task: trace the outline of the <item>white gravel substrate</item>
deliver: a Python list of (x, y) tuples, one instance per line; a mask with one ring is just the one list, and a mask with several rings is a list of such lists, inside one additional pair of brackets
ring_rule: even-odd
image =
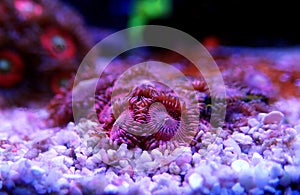
[[(283, 124), (286, 117), (281, 113), (276, 111), (266, 114), (261, 113), (257, 117), (248, 119), (248, 126), (242, 127), (231, 135), (224, 137), (223, 130), (200, 132), (201, 142), (198, 150), (188, 147), (180, 147), (172, 151), (157, 149), (150, 151), (143, 151), (139, 149), (128, 150), (126, 145), (117, 146), (109, 142), (106, 136), (96, 124), (90, 121), (84, 120), (77, 125), (71, 123), (65, 128), (45, 128), (43, 121), (47, 114), (44, 110), (13, 109), (0, 111), (0, 195), (9, 194), (128, 194), (300, 194), (300, 126)], [(100, 132), (96, 137), (94, 132)]]

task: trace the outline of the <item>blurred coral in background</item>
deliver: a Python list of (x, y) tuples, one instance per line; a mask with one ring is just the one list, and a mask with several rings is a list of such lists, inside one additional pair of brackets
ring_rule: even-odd
[(11, 105), (26, 105), (29, 101), (36, 100), (40, 100), (46, 97), (51, 97), (54, 93), (58, 92), (61, 86), (65, 84), (64, 81), (69, 79), (76, 71), (82, 59), (91, 46), (91, 41), (87, 31), (84, 26), (83, 21), (77, 12), (73, 9), (55, 0), (12, 0), (4, 0), (0, 2), (0, 96), (0, 106), (5, 107)]

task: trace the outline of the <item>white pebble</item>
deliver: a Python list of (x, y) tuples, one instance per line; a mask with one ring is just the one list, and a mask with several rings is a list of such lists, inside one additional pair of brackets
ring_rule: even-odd
[(221, 193), (219, 194), (226, 195), (230, 195), (232, 193), (231, 190), (223, 187), (221, 190)]
[(262, 189), (267, 185), (269, 179), (268, 175), (269, 175), (268, 171), (264, 165), (265, 164), (261, 163), (257, 165), (254, 169), (254, 181), (256, 185), (256, 187), (258, 187)]
[(93, 162), (92, 157), (89, 157), (86, 161), (86, 167), (91, 170), (95, 168), (96, 166), (97, 165)]
[(190, 163), (186, 163), (184, 164), (180, 167), (181, 171), (180, 174), (183, 175), (184, 175), (192, 168)]
[(191, 153), (187, 153), (185, 152), (176, 159), (176, 164), (179, 166), (181, 166), (186, 163), (190, 163), (192, 159), (192, 155)]
[(250, 190), (249, 193), (249, 194), (258, 195), (264, 195), (264, 191), (262, 189), (256, 188), (254, 188)]
[(277, 187), (280, 182), (280, 179), (278, 178), (274, 179), (269, 180), (268, 184), (274, 187)]
[(196, 165), (200, 163), (201, 159), (201, 155), (198, 153), (194, 153), (193, 156), (193, 161), (194, 165)]
[(155, 159), (161, 159), (163, 155), (158, 149), (153, 149), (151, 152), (152, 157)]
[(289, 176), (290, 176), (291, 180), (295, 182), (299, 180), (300, 176), (300, 174), (299, 167), (292, 165), (286, 165), (285, 164), (284, 169)]
[(246, 135), (242, 133), (234, 133), (232, 136), (233, 139), (239, 143), (245, 145), (249, 145), (253, 143), (253, 142), (252, 138), (248, 135)]
[(67, 149), (67, 147), (63, 145), (58, 145), (51, 147), (59, 154), (60, 154), (64, 153)]
[(258, 121), (262, 122), (264, 118), (267, 114), (268, 113), (259, 113), (257, 117)]
[(107, 149), (107, 154), (110, 160), (116, 160), (117, 158), (117, 154), (116, 150), (109, 149), (108, 151)]
[(74, 122), (69, 122), (67, 125), (67, 129), (69, 130), (73, 130), (75, 126)]
[(250, 135), (255, 133), (259, 128), (260, 127), (253, 127), (248, 131), (248, 135), (249, 133)]
[(52, 138), (54, 142), (60, 145), (70, 144), (68, 145), (76, 147), (81, 144), (81, 140), (78, 134), (75, 132), (71, 130), (64, 130), (60, 131)]
[(288, 173), (284, 172), (283, 176), (280, 178), (280, 185), (287, 187), (290, 185), (291, 181), (291, 177)]
[(255, 118), (252, 118), (248, 119), (248, 125), (251, 127), (255, 127), (259, 125), (260, 124), (259, 121), (258, 122)]
[(179, 185), (180, 177), (171, 175), (167, 173), (162, 173), (164, 174), (158, 174), (157, 176), (157, 174), (152, 177), (153, 181), (157, 183), (158, 185), (162, 187), (163, 186), (173, 187), (174, 186)]
[(276, 163), (273, 163), (271, 168), (270, 173), (269, 172), (271, 178), (275, 178), (279, 177), (283, 174), (283, 170), (280, 164)]
[(254, 132), (252, 136), (254, 138), (252, 139), (259, 140), (263, 138), (263, 135), (262, 134), (258, 132)]
[(31, 168), (31, 172), (34, 176), (39, 178), (40, 177), (45, 173), (45, 170), (37, 166), (32, 166)]
[(294, 127), (297, 132), (297, 134), (300, 134), (300, 124), (299, 124)]
[(160, 167), (160, 168), (158, 172), (158, 173), (162, 173), (160, 174), (167, 172), (168, 170), (168, 166), (165, 165), (165, 166)]
[(64, 159), (64, 163), (68, 168), (72, 166), (74, 162), (73, 158), (70, 157), (66, 157), (65, 155)]
[(93, 170), (95, 175), (98, 174), (105, 174), (106, 170), (106, 167), (100, 167), (102, 168), (98, 168)]
[(53, 165), (58, 166), (63, 165), (61, 164), (65, 164), (64, 163), (65, 156), (58, 156), (53, 158), (52, 157), (51, 163), (52, 161)]
[[(9, 134), (5, 132), (0, 132), (0, 136), (2, 140), (8, 140), (9, 136)], [(4, 129), (5, 129), (3, 126), (1, 127)]]
[(32, 138), (32, 142), (35, 143), (39, 143), (48, 139), (52, 134), (52, 132), (47, 130), (43, 130), (45, 131), (39, 131), (35, 133), (32, 135), (31, 134)]
[(148, 152), (147, 151), (143, 151), (141, 156), (139, 158), (139, 162), (148, 162), (152, 161), (152, 159)]
[(92, 176), (93, 174), (93, 172), (87, 168), (85, 167), (83, 167), (80, 174), (83, 175), (88, 176)]
[(193, 190), (195, 190), (202, 187), (203, 185), (203, 180), (202, 176), (197, 173), (194, 173), (190, 175), (188, 179), (190, 185)]
[(40, 152), (41, 151), (35, 148), (32, 148), (30, 149), (24, 154), (24, 158), (30, 159), (34, 159), (34, 158), (38, 157), (38, 156)]
[(249, 169), (249, 167), (250, 167), (248, 162), (244, 160), (240, 159), (235, 161), (231, 164), (232, 169), (237, 172), (240, 172), (242, 170)]
[(117, 194), (118, 192), (118, 187), (112, 184), (108, 184), (104, 189), (104, 193), (107, 194)]
[(239, 145), (238, 145), (236, 141), (231, 138), (229, 138), (223, 142), (224, 146), (226, 146), (228, 148), (232, 148), (231, 152), (232, 151), (233, 151), (237, 154), (240, 154), (241, 153), (241, 149)]
[(223, 148), (223, 146), (221, 145), (214, 144), (210, 144), (209, 146), (208, 144), (207, 150), (209, 154), (214, 155), (218, 155)]
[(249, 169), (251, 168), (247, 169), (242, 169), (239, 174), (239, 183), (247, 190), (251, 189), (254, 185), (253, 180), (253, 169)]
[(81, 165), (85, 165), (86, 164), (87, 156), (84, 155), (80, 153), (76, 153), (77, 160)]
[(1, 175), (4, 179), (8, 177), (9, 175), (10, 166), (7, 164), (1, 164), (0, 169), (0, 173)]
[(285, 128), (285, 132), (288, 136), (289, 135), (293, 137), (297, 135), (297, 131), (293, 128), (287, 128), (286, 130)]
[(56, 183), (59, 187), (60, 188), (68, 188), (69, 187), (69, 183), (67, 179), (65, 178), (61, 178), (57, 180)]
[[(235, 179), (236, 174), (229, 166), (223, 165), (221, 166), (217, 169), (214, 171), (218, 172), (216, 173), (219, 179), (220, 180), (225, 181), (229, 180), (227, 181)], [(225, 187), (226, 185), (224, 182), (222, 186)]]
[(43, 156), (41, 157), (47, 159), (52, 159), (58, 155), (58, 153), (52, 148), (50, 149), (49, 150), (45, 152), (40, 154), (39, 156)]
[(246, 133), (248, 133), (250, 129), (249, 126), (244, 126), (239, 128), (241, 132)]
[(97, 164), (97, 163), (101, 163), (102, 161), (101, 162), (101, 157), (99, 153), (95, 154), (91, 157), (90, 157), (93, 162)]
[(259, 153), (255, 152), (254, 152), (252, 156), (252, 164), (255, 165), (256, 165), (263, 160), (263, 158)]
[(119, 163), (119, 165), (123, 168), (127, 167), (129, 164), (127, 160), (120, 160)]
[(223, 143), (223, 139), (219, 137), (217, 137), (214, 143), (218, 145), (221, 145)]
[(10, 175), (10, 179), (15, 180), (19, 179), (20, 177), (20, 173), (19, 172), (15, 170), (11, 170), (9, 174)]
[(82, 175), (76, 174), (63, 174), (64, 177), (68, 179), (78, 179), (82, 178)]
[(56, 182), (57, 182), (60, 177), (61, 179), (62, 174), (57, 170), (51, 170), (48, 174), (46, 178), (45, 179), (45, 184), (51, 186), (52, 190), (55, 191), (59, 191), (59, 187)]
[(177, 164), (175, 162), (171, 162), (173, 163), (170, 163), (169, 168), (169, 172), (172, 174), (178, 175), (180, 172), (181, 171)]
[(117, 152), (117, 154), (119, 158), (126, 157), (126, 153), (128, 152), (127, 145), (127, 144), (122, 143), (118, 149)]
[(206, 174), (202, 177), (205, 177), (203, 179), (205, 180), (205, 184), (209, 186), (213, 186), (214, 184), (218, 182), (219, 179), (218, 176), (211, 174)]
[(263, 122), (265, 124), (277, 124), (281, 123), (284, 117), (284, 114), (282, 112), (278, 111), (273, 111), (269, 113), (264, 117)]
[(210, 194), (213, 195), (219, 195), (221, 192), (221, 187), (219, 182), (218, 182), (214, 184), (211, 190)]
[(275, 194), (276, 193), (276, 189), (273, 187), (268, 185), (264, 187), (264, 191), (269, 193), (270, 194)]
[(237, 183), (233, 186), (231, 187), (233, 188), (231, 188), (234, 194), (235, 195), (239, 195), (243, 194), (244, 190), (244, 188), (239, 184), (241, 183)]
[(134, 153), (134, 158), (138, 159), (142, 153), (142, 149), (138, 148), (135, 148)]

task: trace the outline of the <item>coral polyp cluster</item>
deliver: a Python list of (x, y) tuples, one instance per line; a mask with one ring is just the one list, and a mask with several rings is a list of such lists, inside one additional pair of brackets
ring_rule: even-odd
[[(117, 100), (117, 104), (126, 105), (120, 107), (126, 109), (121, 112), (117, 119), (112, 123), (114, 124), (105, 126), (112, 126), (112, 129), (105, 129), (110, 132), (110, 138), (119, 144), (126, 143), (129, 147), (133, 147), (137, 146), (143, 149), (152, 149), (164, 144), (171, 140), (175, 141), (184, 140), (191, 140), (193, 135), (194, 130), (192, 128), (191, 120), (195, 118), (186, 107), (181, 108), (181, 104), (179, 99), (174, 92), (157, 83), (148, 81), (146, 84), (142, 84), (134, 88), (129, 95), (128, 99), (121, 99)], [(98, 115), (99, 119), (103, 117), (102, 115)], [(120, 113), (120, 108), (115, 108), (119, 111)]]
[[(147, 66), (143, 67), (135, 67), (125, 70), (128, 62), (124, 62), (124, 67), (118, 71), (103, 74), (99, 80), (95, 94), (95, 108), (88, 109), (92, 110), (95, 109), (97, 114), (97, 119), (91, 120), (98, 120), (102, 132), (105, 132), (110, 140), (119, 145), (123, 143), (130, 148), (137, 147), (146, 150), (150, 150), (156, 148), (174, 148), (179, 145), (183, 145), (188, 146), (197, 144), (201, 139), (197, 134), (204, 129), (213, 129), (216, 125), (225, 129), (229, 134), (233, 131), (247, 124), (247, 120), (249, 116), (254, 116), (260, 112), (267, 112), (271, 109), (268, 105), (268, 97), (249, 88), (241, 83), (237, 85), (231, 80), (226, 80), (226, 96), (222, 97), (218, 91), (210, 92), (209, 88), (204, 78), (193, 75), (187, 75), (187, 80), (183, 80), (176, 75), (170, 75), (168, 86), (158, 81), (156, 67)], [(65, 124), (70, 120), (72, 112), (71, 90), (67, 91), (63, 94), (57, 95), (49, 105), (50, 117), (54, 125), (61, 125)], [(84, 99), (74, 102), (75, 108), (84, 105), (87, 107), (91, 106), (93, 100)], [(224, 104), (227, 104), (225, 122), (222, 118)], [(215, 104), (211, 103), (213, 99), (220, 103)], [(182, 64), (182, 71), (184, 66), (190, 66), (187, 64)], [(74, 90), (78, 90), (79, 87), (75, 85)], [(88, 115), (84, 116), (90, 119)]]
[[(71, 8), (55, 0), (51, 1), (43, 0), (4, 0), (0, 2), (0, 106), (3, 107), (13, 105), (25, 105), (30, 101), (36, 100), (51, 96), (56, 93), (61, 86), (61, 80), (68, 80), (76, 70), (87, 51), (90, 49), (91, 42), (82, 20), (80, 16)], [(59, 78), (62, 74), (65, 77)]]

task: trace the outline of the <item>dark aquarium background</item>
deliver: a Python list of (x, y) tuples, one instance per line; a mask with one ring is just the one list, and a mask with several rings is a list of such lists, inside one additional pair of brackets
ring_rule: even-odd
[[(197, 1), (199, 0), (172, 0), (170, 13), (151, 18), (145, 23), (150, 24), (158, 24), (173, 27), (181, 30), (191, 35), (200, 40), (213, 40), (208, 38), (215, 38), (223, 45), (232, 45), (258, 47), (270, 47), (293, 46), (300, 44), (300, 31), (298, 27), (299, 9), (296, 1), (270, 1), (248, 0), (244, 1), (232, 0), (227, 1), (207, 0)], [(88, 24), (95, 26), (109, 28), (119, 30), (127, 27), (128, 20), (133, 14), (134, 4), (139, 1), (129, 0), (103, 0), (99, 1), (95, 0), (71, 0), (73, 1), (64, 0), (82, 13)], [(159, 0), (149, 0), (148, 2), (154, 2)]]

